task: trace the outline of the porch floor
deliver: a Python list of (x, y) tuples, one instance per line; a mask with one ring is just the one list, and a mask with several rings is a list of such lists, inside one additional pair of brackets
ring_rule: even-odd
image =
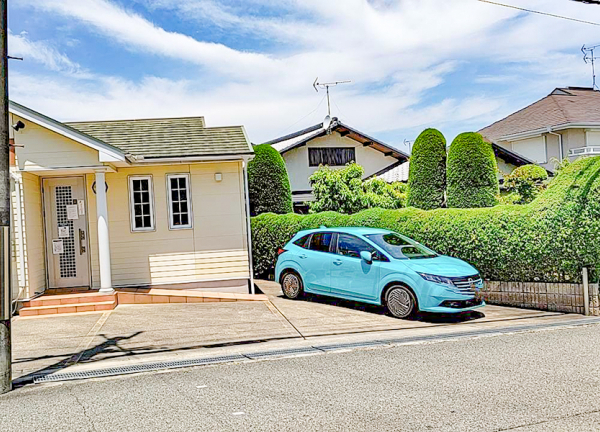
[(23, 307), (19, 311), (19, 317), (27, 317), (46, 316), (71, 313), (96, 312), (102, 312), (116, 308), (120, 304), (148, 304), (181, 303), (221, 302), (250, 301), (268, 301), (267, 296), (260, 294), (253, 295), (249, 294), (210, 292), (149, 288), (120, 288), (109, 294), (100, 293), (99, 290), (94, 290), (83, 288), (48, 289), (44, 295), (23, 303)]

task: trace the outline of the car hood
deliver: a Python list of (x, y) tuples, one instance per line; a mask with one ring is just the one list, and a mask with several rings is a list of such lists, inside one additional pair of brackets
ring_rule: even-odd
[(439, 276), (452, 277), (471, 276), (477, 274), (478, 272), (473, 266), (459, 259), (441, 255), (433, 258), (407, 259), (401, 261), (412, 270), (419, 273), (425, 273)]

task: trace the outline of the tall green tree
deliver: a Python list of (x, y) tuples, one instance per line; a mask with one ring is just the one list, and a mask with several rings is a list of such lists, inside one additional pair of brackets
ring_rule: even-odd
[(248, 163), (248, 173), (249, 193), (251, 213), (254, 216), (263, 213), (271, 212), (281, 214), (292, 212), (293, 208), (290, 184), (285, 162), (278, 151), (268, 144), (254, 146), (255, 157)]
[(438, 208), (444, 206), (446, 183), (446, 161), (447, 157), (446, 146), (446, 141), (442, 133), (435, 129), (430, 128), (423, 131), (418, 137), (414, 143), (410, 159), (409, 178), (408, 182), (409, 188), (407, 205), (427, 210)]
[(480, 134), (472, 132), (466, 132), (457, 136), (450, 146), (447, 159), (447, 199), (448, 207), (462, 208), (489, 207), (498, 204), (499, 190), (499, 184), (497, 175), (498, 171), (496, 160), (491, 144), (484, 141)]

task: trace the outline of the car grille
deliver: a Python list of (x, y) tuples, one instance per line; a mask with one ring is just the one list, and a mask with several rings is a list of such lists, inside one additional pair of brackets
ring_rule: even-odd
[(450, 278), (455, 286), (458, 292), (465, 294), (470, 294), (474, 293), (477, 289), (481, 289), (483, 285), (483, 282), (480, 276), (477, 274), (472, 276), (462, 277), (456, 277)]

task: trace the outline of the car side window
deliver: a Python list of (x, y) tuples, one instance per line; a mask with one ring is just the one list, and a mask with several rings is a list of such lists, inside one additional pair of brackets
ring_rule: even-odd
[(308, 234), (295, 241), (294, 244), (298, 246), (306, 249), (308, 248), (311, 235), (312, 234)]
[(313, 233), (312, 236), (309, 249), (315, 251), (325, 252), (329, 252), (332, 238), (332, 233), (326, 232), (320, 232), (316, 233)]
[(372, 246), (367, 243), (361, 239), (351, 235), (339, 233), (338, 236), (337, 250), (338, 254), (350, 257), (356, 258), (360, 258), (360, 251), (366, 251), (371, 252), (374, 260), (383, 261), (381, 254)]

